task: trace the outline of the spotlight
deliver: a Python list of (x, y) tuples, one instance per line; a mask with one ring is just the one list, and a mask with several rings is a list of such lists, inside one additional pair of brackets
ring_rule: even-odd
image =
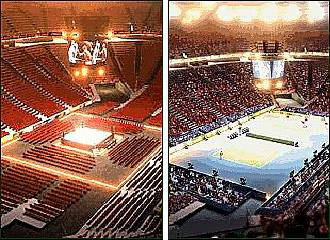
[(286, 7), (283, 7), (281, 13), (281, 19), (287, 21), (293, 21), (298, 20), (301, 16), (302, 14), (299, 8), (296, 4), (290, 4)]
[(201, 2), (201, 4), (202, 8), (208, 11), (209, 11), (213, 10), (216, 6), (217, 2), (213, 1), (205, 1)]
[(186, 17), (192, 21), (198, 20), (201, 16), (201, 11), (198, 9), (191, 9), (186, 12)]
[(307, 18), (309, 22), (313, 22), (318, 21), (323, 19), (324, 15), (325, 15), (324, 10), (321, 6), (319, 2), (315, 2), (309, 1), (308, 3)]
[(186, 17), (182, 19), (182, 23), (185, 24), (189, 24), (193, 21), (189, 18)]
[(99, 69), (98, 71), (98, 75), (101, 76), (103, 76), (105, 71), (103, 69)]
[(114, 32), (110, 31), (108, 33), (108, 39), (112, 39), (113, 35), (113, 33)]
[(201, 11), (198, 9), (191, 9), (187, 11), (184, 18), (182, 19), (182, 23), (187, 24), (189, 24), (193, 22), (194, 21), (198, 20), (201, 16)]
[(283, 82), (281, 81), (277, 81), (276, 83), (276, 87), (277, 89), (281, 89), (283, 86)]
[(77, 69), (74, 74), (76, 76), (74, 77), (79, 77), (80, 75), (80, 73)]
[(263, 87), (263, 86), (260, 82), (256, 84), (256, 86), (258, 89), (262, 89)]
[(269, 4), (268, 4), (261, 9), (261, 16), (262, 20), (268, 23), (271, 23), (277, 20), (278, 16), (278, 10), (277, 5), (273, 2)]
[(74, 39), (78, 39), (80, 35), (79, 34), (78, 32), (73, 32), (72, 34), (71, 32), (71, 37)]
[(84, 69), (83, 67), (81, 71), (82, 75), (83, 76), (87, 76), (88, 70), (85, 66)]
[(219, 19), (225, 21), (231, 21), (233, 20), (235, 16), (233, 12), (232, 8), (231, 8), (227, 6), (220, 6), (217, 11), (216, 13)]
[(270, 88), (270, 84), (269, 80), (264, 80), (262, 84), (262, 88), (265, 90), (269, 90)]
[(245, 7), (241, 6), (243, 7), (238, 7), (236, 11), (237, 11), (238, 19), (239, 17), (240, 21), (247, 22), (249, 22), (253, 20), (257, 16), (257, 12), (255, 8), (249, 7)]
[(171, 2), (170, 1), (169, 12), (170, 18), (177, 17), (179, 17), (180, 16), (182, 11), (181, 10), (175, 3)]
[(261, 54), (259, 53), (255, 53), (255, 58), (258, 60), (262, 59), (261, 58)]

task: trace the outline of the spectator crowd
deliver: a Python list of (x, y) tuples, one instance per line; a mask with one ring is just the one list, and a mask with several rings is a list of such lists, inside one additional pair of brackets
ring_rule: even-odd
[(197, 200), (197, 199), (188, 193), (184, 192), (170, 192), (169, 199), (169, 212), (170, 214), (174, 214), (180, 210), (185, 208), (186, 207), (190, 204)]
[(170, 164), (169, 168), (170, 172), (169, 182), (170, 200), (170, 211), (175, 212), (186, 206), (190, 203), (190, 198), (185, 195), (185, 197), (180, 196), (179, 198), (173, 194), (177, 192), (183, 192), (197, 197), (205, 198), (216, 203), (226, 205), (231, 208), (237, 208), (247, 200), (246, 193), (237, 189), (231, 182), (212, 176), (199, 172), (174, 165)]
[[(328, 187), (329, 181), (329, 144), (317, 155), (299, 171), (296, 175), (289, 179), (287, 183), (264, 204), (261, 206), (271, 210), (268, 214), (263, 213), (261, 219), (261, 223), (267, 236), (277, 235), (281, 237), (304, 237), (307, 235), (317, 237), (326, 237), (328, 233), (328, 228), (329, 222), (328, 218), (329, 210), (329, 191)], [(274, 214), (273, 209), (280, 210)]]
[(169, 118), (170, 124), (170, 142), (171, 146), (207, 132), (234, 121), (251, 113), (262, 109), (272, 105), (271, 97), (256, 90), (253, 80), (252, 64), (242, 63), (229, 63), (205, 67), (171, 71), (169, 74), (169, 86), (170, 90), (169, 103), (170, 114)]

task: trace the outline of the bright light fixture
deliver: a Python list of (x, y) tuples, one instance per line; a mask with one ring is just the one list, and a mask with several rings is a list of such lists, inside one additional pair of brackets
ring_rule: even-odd
[(169, 12), (170, 18), (179, 17), (181, 15), (182, 11), (175, 3), (171, 2), (170, 3), (169, 8)]
[(105, 75), (104, 74), (104, 70), (103, 69), (99, 69), (98, 71), (98, 75), (101, 76)]
[(270, 81), (268, 80), (264, 80), (262, 84), (262, 88), (266, 90), (269, 90), (270, 88)]
[(278, 9), (277, 5), (273, 2), (269, 4), (267, 4), (261, 8), (261, 18), (264, 22), (271, 23), (275, 22), (278, 18)]
[(313, 22), (318, 21), (323, 19), (324, 15), (325, 15), (324, 10), (321, 6), (319, 2), (315, 2), (309, 1), (308, 4), (307, 14), (307, 18), (309, 22)]
[(193, 22), (194, 21), (198, 20), (201, 16), (202, 14), (200, 10), (198, 9), (192, 9), (188, 10), (185, 14), (185, 16), (182, 21), (184, 24), (188, 24)]
[(198, 9), (191, 9), (187, 11), (186, 15), (193, 20), (198, 20), (201, 16), (201, 11)]
[(227, 6), (220, 6), (217, 11), (216, 13), (219, 19), (223, 21), (232, 21), (234, 19), (235, 15), (232, 8)]
[(108, 39), (111, 39), (113, 37), (113, 33), (114, 32), (110, 31), (108, 33)]
[(216, 7), (217, 3), (216, 1), (202, 1), (201, 4), (202, 8), (208, 11), (210, 11), (214, 9)]
[(281, 19), (285, 21), (293, 21), (298, 20), (301, 16), (302, 14), (299, 8), (296, 4), (289, 4), (288, 6), (281, 8)]
[(281, 89), (283, 86), (283, 82), (281, 81), (277, 81), (276, 83), (276, 87), (277, 89)]
[(88, 70), (85, 66), (84, 68), (82, 68), (81, 72), (83, 76), (87, 76)]
[(250, 7), (240, 6), (239, 8), (238, 6), (236, 10), (235, 8), (235, 12), (237, 12), (237, 15), (240, 21), (245, 22), (249, 22), (256, 18), (257, 14), (257, 12), (255, 8), (254, 7)]
[(80, 35), (79, 34), (78, 32), (73, 32), (71, 35), (72, 38), (74, 39), (78, 39)]

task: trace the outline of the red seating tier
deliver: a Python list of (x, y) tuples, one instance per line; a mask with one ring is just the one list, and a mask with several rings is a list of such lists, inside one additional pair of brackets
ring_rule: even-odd
[(19, 164), (17, 164), (11, 167), (8, 165), (10, 164), (8, 160), (1, 159), (1, 166), (3, 166), (2, 160), (7, 167), (2, 173), (1, 190), (1, 213), (3, 214), (8, 212), (15, 208), (20, 204), (21, 204), (28, 199), (34, 197), (57, 179), (58, 177), (55, 175)]
[(32, 208), (26, 209), (25, 215), (43, 222), (48, 223), (53, 220), (58, 216), (62, 214), (65, 210), (73, 204), (80, 200), (87, 192), (91, 190), (91, 188), (89, 185), (79, 181), (73, 180), (65, 180), (53, 189), (45, 194), (40, 202), (36, 204), (31, 205)]
[(25, 81), (12, 69), (5, 64), (1, 64), (1, 84), (5, 89), (7, 91), (14, 95), (18, 100), (36, 110), (47, 116), (51, 116), (66, 109), (59, 104), (54, 102), (44, 95), (34, 86), (30, 83)]
[[(17, 69), (23, 73), (32, 81), (36, 84), (44, 89), (57, 98), (63, 101), (72, 106), (76, 106), (88, 100), (88, 99), (81, 95), (72, 85), (69, 81), (68, 78), (62, 79), (61, 75), (57, 80), (57, 76), (50, 76), (46, 73), (40, 70), (40, 68), (37, 64), (36, 60), (29, 56), (28, 52), (38, 51), (43, 47), (39, 46), (36, 48), (18, 48), (14, 48), (3, 50), (3, 58), (9, 62)], [(56, 62), (56, 59), (51, 59), (46, 54), (44, 59), (48, 60), (40, 60), (39, 64), (47, 69), (49, 66), (54, 72), (57, 67), (56, 73), (60, 72), (60, 68)]]
[(70, 171), (81, 174), (84, 174), (90, 171), (96, 164), (94, 157), (89, 155), (55, 146), (50, 146), (36, 147), (25, 152), (24, 152), (22, 156), (27, 159), (48, 165), (60, 168), (65, 170)]
[(40, 120), (31, 114), (21, 109), (3, 97), (1, 97), (1, 121), (15, 130), (18, 131), (27, 127), (39, 121)]
[(73, 123), (72, 125), (71, 122), (58, 121), (60, 120), (56, 119), (54, 121), (35, 130), (29, 133), (22, 135), (21, 139), (26, 142), (33, 144), (43, 144), (47, 142), (51, 142), (59, 138), (63, 135), (64, 132), (68, 132), (74, 129)]
[(160, 70), (157, 75), (153, 83), (139, 96), (130, 102), (124, 107), (120, 109), (116, 112), (112, 114), (113, 117), (131, 120), (139, 122), (143, 122), (149, 115), (162, 106), (162, 70)]
[(128, 137), (118, 144), (112, 149), (108, 152), (109, 159), (114, 163), (120, 165), (128, 166), (132, 168), (136, 166), (140, 162), (157, 147), (160, 143), (160, 141), (154, 138), (143, 136), (134, 136), (132, 137)]
[(86, 112), (89, 114), (101, 115), (112, 110), (114, 108), (119, 105), (118, 103), (110, 101), (105, 101), (107, 102), (97, 103), (96, 103), (90, 106), (89, 107)]
[(9, 133), (4, 131), (1, 131), (1, 138), (5, 136), (9, 135)]
[(148, 121), (148, 124), (153, 125), (159, 127), (163, 126), (162, 125), (162, 112), (159, 113), (155, 116), (151, 117)]

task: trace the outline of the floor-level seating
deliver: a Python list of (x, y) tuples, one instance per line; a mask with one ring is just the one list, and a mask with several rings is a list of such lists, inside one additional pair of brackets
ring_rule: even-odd
[(70, 171), (81, 174), (84, 174), (90, 171), (96, 164), (94, 157), (90, 155), (75, 151), (62, 148), (57, 146), (52, 145), (48, 146), (37, 147), (28, 150), (22, 154), (23, 158), (30, 160), (47, 165), (60, 168), (67, 171)]
[(224, 211), (231, 212), (238, 208), (248, 199), (250, 198), (248, 194), (250, 192), (250, 188), (241, 187), (237, 187), (235, 183), (225, 180), (226, 179), (215, 178), (212, 176), (193, 170), (170, 164), (169, 169), (170, 174), (169, 179), (169, 190), (171, 195), (172, 195), (178, 192), (187, 192), (194, 195), (195, 197), (203, 199), (208, 199), (208, 203), (213, 202), (220, 205)]
[(142, 131), (142, 127), (123, 122), (113, 121), (113, 120), (96, 117), (89, 117), (87, 118), (81, 119), (86, 126), (106, 131), (112, 131), (116, 133), (125, 133), (134, 134), (138, 133)]
[(29, 133), (24, 134), (21, 136), (21, 140), (27, 142), (31, 144), (43, 144), (47, 142), (51, 142), (61, 137), (62, 137), (64, 132), (69, 132), (74, 129), (74, 125), (70, 122), (62, 121), (60, 121), (56, 119), (52, 122), (45, 125)]

